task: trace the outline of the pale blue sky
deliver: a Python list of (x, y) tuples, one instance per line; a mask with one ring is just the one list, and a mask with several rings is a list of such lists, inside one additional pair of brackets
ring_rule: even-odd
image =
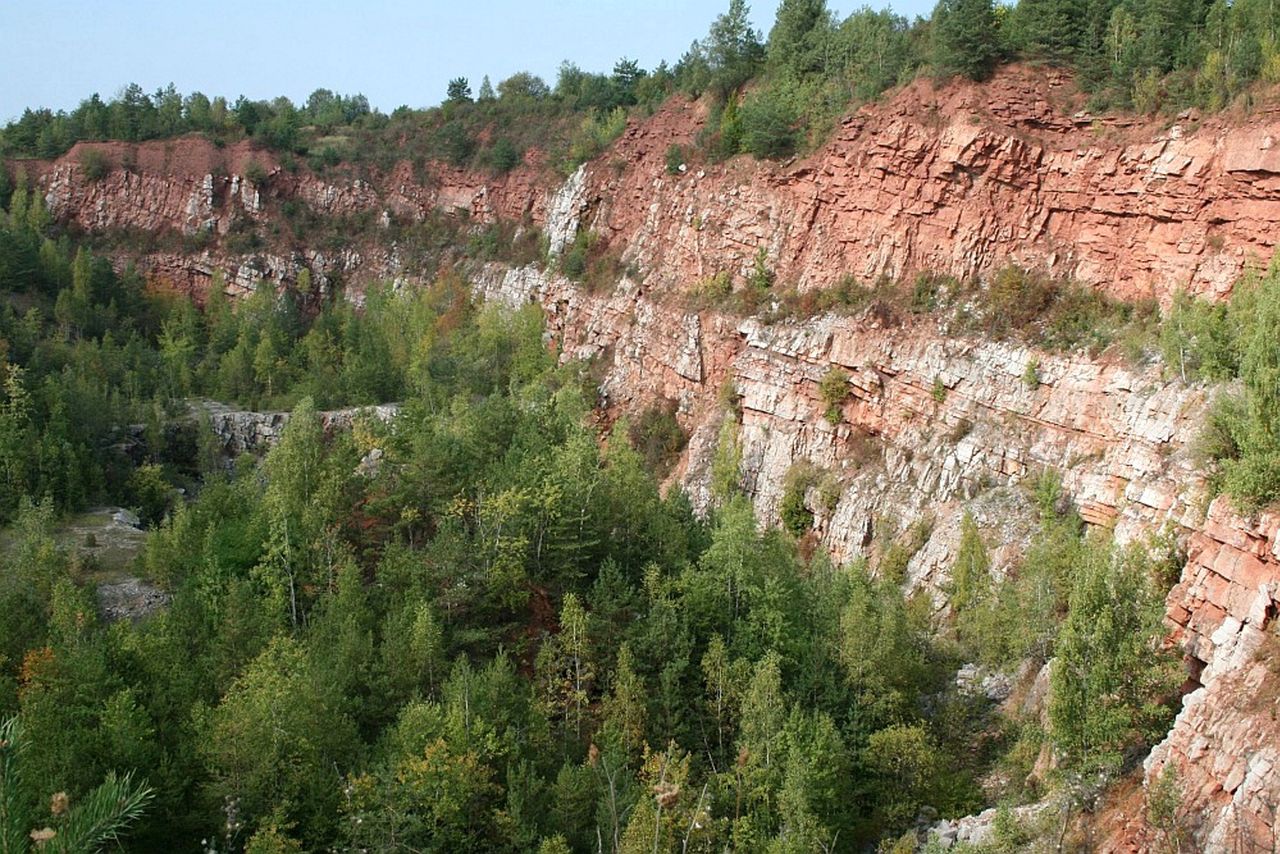
[[(325, 0), (219, 0), (197, 3), (186, 0), (0, 0), (0, 123), (16, 117), (27, 105), (69, 109), (96, 90), (106, 99), (133, 81), (150, 93), (172, 81), (180, 91), (263, 98), (284, 94), (299, 102), (318, 86), (347, 94), (363, 92), (373, 105), (387, 112), (402, 104), (418, 107), (440, 103), (449, 78), (467, 76), (475, 89), (486, 72), (494, 83), (519, 70), (531, 70), (553, 84), (560, 61), (569, 58), (588, 71), (608, 71), (620, 56), (635, 58), (647, 69), (664, 59), (673, 63), (728, 5), (728, 0), (500, 0), (491, 3), (478, 0), (369, 0), (347, 3)], [(776, 0), (752, 2), (754, 23), (767, 33), (776, 9)], [(903, 15), (927, 14), (933, 0), (897, 0), (891, 4)], [(828, 2), (842, 17), (861, 2)]]

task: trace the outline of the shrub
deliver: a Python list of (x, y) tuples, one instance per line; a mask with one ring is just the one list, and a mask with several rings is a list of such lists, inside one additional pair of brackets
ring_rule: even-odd
[(843, 420), (842, 409), (843, 404), (849, 395), (849, 376), (847, 372), (838, 366), (831, 366), (819, 383), (819, 393), (821, 400), (825, 407), (824, 416), (832, 425), (838, 424)]
[(1040, 364), (1037, 358), (1033, 357), (1026, 362), (1022, 377), (1022, 381), (1026, 387), (1033, 390), (1038, 388), (1041, 382), (1040, 369)]
[(582, 281), (587, 271), (588, 253), (593, 237), (591, 232), (581, 229), (575, 236), (573, 243), (565, 250), (560, 259), (560, 269), (563, 274), (574, 281)]
[(601, 153), (625, 130), (627, 117), (626, 110), (620, 106), (608, 112), (601, 112), (583, 119), (569, 146), (569, 151), (565, 171), (570, 172), (582, 163), (592, 159)]
[(788, 156), (794, 153), (798, 140), (797, 126), (799, 119), (798, 113), (784, 93), (774, 89), (762, 89), (747, 99), (741, 106), (741, 149), (760, 159), (779, 158)]
[(933, 382), (931, 389), (931, 396), (934, 402), (939, 405), (945, 402), (949, 391), (940, 376), (935, 376)]
[(910, 304), (910, 309), (913, 314), (926, 314), (939, 308), (941, 300), (941, 287), (944, 281), (944, 277), (926, 273), (922, 273), (917, 276), (913, 285)]
[(519, 165), (522, 159), (521, 153), (508, 138), (498, 138), (488, 151), (486, 159), (491, 169), (500, 174), (505, 173)]
[(102, 150), (95, 148), (87, 148), (81, 151), (79, 159), (81, 169), (86, 179), (95, 182), (105, 178), (111, 168), (109, 157)]
[(675, 417), (677, 407), (676, 400), (664, 399), (649, 406), (629, 428), (628, 435), (631, 444), (643, 457), (649, 471), (660, 479), (668, 473), (688, 439)]
[(470, 160), (475, 148), (475, 143), (462, 122), (456, 120), (445, 123), (435, 133), (432, 140), (434, 153), (442, 159), (455, 166), (463, 166)]
[(145, 464), (135, 469), (130, 475), (128, 483), (128, 490), (134, 506), (141, 520), (149, 527), (159, 523), (170, 508), (173, 495), (173, 488), (164, 476), (162, 468), (155, 464)]
[(714, 305), (721, 305), (732, 293), (732, 274), (726, 270), (722, 270), (704, 279), (695, 286), (691, 295), (698, 302)]
[(266, 182), (268, 177), (268, 173), (263, 165), (257, 161), (251, 161), (246, 166), (244, 172), (244, 178), (251, 184), (256, 187), (262, 187)]
[(1211, 410), (1209, 421), (1199, 444), (1221, 467), (1221, 486), (1245, 509), (1254, 509), (1280, 500), (1280, 389), (1276, 380), (1280, 375), (1280, 268), (1274, 264), (1266, 277), (1255, 286), (1245, 283), (1233, 299), (1228, 314), (1232, 321), (1227, 328), (1235, 328), (1235, 345), (1228, 350), (1237, 353), (1242, 393), (1221, 395)]
[(673, 175), (680, 174), (685, 165), (686, 157), (684, 149), (678, 144), (673, 143), (668, 147), (665, 160), (667, 173)]
[(780, 518), (783, 526), (794, 536), (798, 538), (802, 536), (813, 526), (814, 514), (806, 505), (805, 501), (808, 490), (815, 485), (818, 475), (817, 469), (807, 461), (800, 461), (792, 465), (785, 478), (783, 495), (779, 507)]
[(987, 321), (987, 331), (994, 337), (1001, 337), (1011, 332), (1025, 329), (1047, 309), (1053, 300), (1053, 285), (1046, 277), (1014, 266), (1008, 266), (997, 272), (987, 287), (985, 316)]
[(753, 262), (753, 268), (748, 283), (752, 290), (759, 293), (769, 290), (775, 282), (775, 275), (773, 271), (768, 265), (768, 257), (766, 247), (760, 246)]

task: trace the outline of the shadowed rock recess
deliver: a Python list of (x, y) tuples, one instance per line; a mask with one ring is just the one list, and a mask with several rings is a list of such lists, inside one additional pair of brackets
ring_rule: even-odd
[[(1280, 793), (1280, 647), (1273, 624), (1280, 608), (1280, 517), (1240, 517), (1223, 497), (1212, 501), (1192, 449), (1209, 397), (1205, 387), (1166, 379), (1160, 365), (1134, 367), (1113, 356), (1042, 352), (1022, 344), (953, 334), (935, 317), (893, 321), (872, 310), (776, 321), (693, 307), (686, 295), (721, 270), (745, 278), (762, 246), (778, 281), (808, 291), (830, 287), (848, 273), (864, 282), (928, 271), (969, 278), (1014, 263), (1076, 280), (1121, 300), (1169, 302), (1179, 289), (1221, 301), (1244, 271), (1267, 262), (1280, 239), (1280, 124), (1278, 111), (1160, 123), (1088, 115), (1070, 80), (1059, 73), (1013, 66), (984, 85), (919, 82), (842, 120), (829, 141), (807, 158), (772, 165), (743, 158), (669, 174), (665, 158), (671, 144), (690, 145), (705, 116), (700, 105), (676, 99), (645, 120), (634, 120), (611, 148), (564, 180), (532, 161), (499, 178), (432, 164), (425, 175), (404, 162), (384, 174), (340, 179), (287, 170), (246, 142), (220, 149), (197, 137), (136, 145), (84, 143), (34, 176), (54, 216), (90, 232), (136, 230), (170, 238), (138, 253), (118, 252), (154, 279), (200, 294), (220, 268), (231, 292), (245, 293), (260, 280), (287, 285), (306, 267), (323, 288), (341, 282), (349, 299), (376, 280), (418, 283), (428, 276), (405, 261), (389, 225), (450, 213), (471, 227), (497, 222), (539, 227), (554, 259), (586, 230), (619, 256), (620, 279), (590, 290), (547, 267), (460, 260), (486, 300), (541, 304), (562, 357), (601, 361), (600, 403), (607, 420), (670, 401), (689, 440), (672, 475), (703, 509), (710, 500), (710, 467), (724, 418), (739, 418), (745, 486), (762, 520), (777, 523), (789, 471), (804, 461), (831, 475), (836, 495), (806, 494), (817, 538), (841, 562), (867, 552), (878, 520), (934, 518), (927, 541), (910, 558), (905, 584), (927, 592), (940, 610), (966, 509), (991, 536), (996, 573), (1014, 564), (1030, 539), (1036, 511), (1017, 485), (1052, 468), (1088, 524), (1113, 527), (1122, 541), (1171, 530), (1185, 545), (1187, 563), (1166, 604), (1172, 640), (1185, 650), (1191, 675), (1177, 722), (1144, 763), (1148, 786), (1173, 762), (1201, 850), (1273, 850)], [(290, 201), (325, 217), (369, 216), (378, 224), (339, 249), (271, 239), (251, 253), (235, 253), (224, 238), (239, 221), (270, 225)], [(281, 422), (215, 412), (230, 448), (271, 441)], [(1152, 839), (1140, 816), (1128, 815), (1102, 844), (1112, 850), (1140, 850)], [(848, 392), (831, 419), (819, 385), (835, 366), (847, 377)], [(97, 181), (84, 177), (77, 148), (105, 150), (114, 167)], [(264, 164), (268, 177), (256, 186), (244, 177), (250, 163)]]

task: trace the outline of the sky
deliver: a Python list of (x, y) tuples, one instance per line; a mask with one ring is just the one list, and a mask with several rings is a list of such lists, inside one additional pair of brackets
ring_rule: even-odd
[[(0, 124), (17, 117), (28, 105), (70, 110), (95, 91), (107, 100), (133, 81), (150, 94), (172, 81), (180, 92), (268, 99), (283, 94), (300, 103), (316, 88), (367, 96), (371, 104), (387, 113), (399, 106), (424, 107), (441, 102), (449, 79), (466, 76), (475, 90), (486, 73), (494, 84), (521, 69), (531, 71), (554, 85), (557, 67), (568, 58), (587, 71), (608, 71), (623, 55), (650, 69), (663, 59), (673, 63), (728, 5), (728, 0), (449, 0), (368, 0), (342, 3), (329, 0), (35, 0), (0, 0)], [(766, 35), (776, 10), (776, 0), (756, 0), (751, 18)], [(933, 0), (895, 0), (892, 8), (909, 17), (929, 12)], [(841, 18), (862, 2), (828, 2)], [(882, 0), (867, 0), (875, 8), (887, 4)]]

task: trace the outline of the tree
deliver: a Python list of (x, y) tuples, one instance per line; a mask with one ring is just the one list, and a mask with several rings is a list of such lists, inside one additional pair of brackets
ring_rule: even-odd
[(768, 62), (772, 68), (800, 77), (824, 71), (825, 53), (832, 28), (831, 15), (826, 6), (826, 0), (782, 0), (778, 8), (775, 22), (768, 39)]
[(1253, 304), (1253, 311), (1242, 336), (1242, 354), (1240, 362), (1240, 376), (1243, 384), (1246, 419), (1236, 423), (1233, 433), (1240, 451), (1240, 459), (1228, 461), (1225, 466), (1226, 489), (1247, 506), (1267, 504), (1280, 498), (1280, 263), (1273, 262), (1272, 268), (1259, 286)]
[(972, 514), (966, 511), (961, 524), (961, 538), (952, 570), (949, 594), (953, 613), (960, 615), (986, 598), (990, 582), (990, 559)]
[(539, 100), (548, 96), (551, 92), (542, 78), (527, 72), (521, 71), (499, 82), (497, 86), (498, 95), (503, 100), (519, 101), (524, 100)]
[(471, 89), (467, 78), (463, 77), (458, 77), (450, 80), (447, 87), (447, 101), (451, 103), (470, 103), (472, 99), (471, 94)]
[[(10, 717), (0, 722), (0, 850), (8, 854), (21, 854), (31, 849), (33, 841), (36, 849), (75, 854), (100, 851), (113, 842), (118, 844), (123, 833), (143, 816), (154, 797), (154, 791), (144, 783), (134, 781), (131, 773), (119, 776), (111, 772), (101, 784), (73, 802), (66, 792), (44, 792), (32, 788), (38, 784), (24, 775), (23, 756), (29, 748), (19, 717)], [(43, 798), (48, 798), (49, 812), (44, 816), (35, 804)]]
[(1149, 745), (1166, 731), (1173, 712), (1167, 707), (1181, 673), (1172, 652), (1161, 648), (1163, 606), (1161, 600), (1151, 587), (1151, 562), (1138, 543), (1118, 554), (1109, 539), (1093, 538), (1076, 570), (1067, 616), (1059, 635), (1051, 678), (1049, 713), (1052, 738), (1071, 767), (1086, 771), (1117, 771), (1127, 748)]
[(991, 0), (941, 0), (934, 10), (932, 23), (934, 62), (939, 72), (945, 75), (962, 75), (974, 80), (983, 80), (991, 73), (998, 55), (998, 36), (997, 21)]
[(915, 819), (922, 805), (929, 803), (942, 767), (939, 749), (927, 732), (920, 726), (896, 724), (871, 734), (862, 758), (875, 775), (878, 782), (879, 803), (877, 809), (882, 825), (892, 833), (900, 833)]
[(741, 143), (743, 150), (760, 159), (785, 157), (794, 152), (797, 142), (799, 117), (789, 99), (775, 88), (767, 88), (755, 92), (743, 102), (740, 113), (742, 129)]
[(305, 610), (302, 585), (313, 585), (319, 572), (336, 568), (332, 551), (324, 548), (324, 533), (336, 513), (336, 503), (340, 496), (341, 476), (326, 456), (321, 420), (310, 398), (304, 398), (294, 410), (278, 444), (271, 451), (263, 463), (267, 481), (262, 508), (269, 530), (268, 551), (258, 568), (258, 574), (265, 582), (274, 601), (286, 608), (291, 624), (298, 626)]
[(758, 32), (751, 27), (749, 19), (749, 7), (744, 0), (730, 0), (729, 9), (712, 23), (706, 42), (706, 55), (712, 77), (712, 85), (720, 101), (725, 100), (756, 73), (764, 58), (764, 49)]
[(1084, 28), (1085, 4), (1080, 0), (1021, 0), (1014, 9), (1012, 22), (1019, 48), (1032, 55), (1059, 61), (1068, 61), (1074, 59), (1086, 33)]
[(374, 851), (403, 851), (444, 852), (504, 849), (500, 835), (505, 825), (494, 812), (494, 799), (499, 790), (492, 780), (492, 772), (473, 751), (444, 738), (434, 738), (416, 755), (394, 757), (386, 768), (349, 779), (349, 796), (344, 806), (346, 839), (353, 848)]
[(624, 57), (616, 62), (612, 70), (611, 82), (616, 92), (616, 102), (621, 105), (628, 106), (636, 103), (636, 90), (639, 83), (646, 75), (645, 70), (641, 68), (636, 60), (629, 59)]
[(488, 75), (484, 75), (478, 93), (478, 100), (482, 103), (494, 101), (496, 96)]
[(279, 810), (302, 829), (309, 843), (328, 838), (338, 806), (340, 773), (353, 761), (359, 741), (352, 722), (340, 711), (341, 698), (332, 683), (317, 678), (300, 643), (278, 636), (249, 666), (205, 722), (200, 748), (212, 774), (211, 791), (219, 800), (233, 797), (250, 828)]
[(630, 755), (638, 756), (645, 743), (646, 715), (646, 692), (643, 680), (635, 671), (629, 644), (623, 643), (619, 650), (611, 691), (603, 702), (603, 724), (606, 731), (611, 731), (621, 742)]

